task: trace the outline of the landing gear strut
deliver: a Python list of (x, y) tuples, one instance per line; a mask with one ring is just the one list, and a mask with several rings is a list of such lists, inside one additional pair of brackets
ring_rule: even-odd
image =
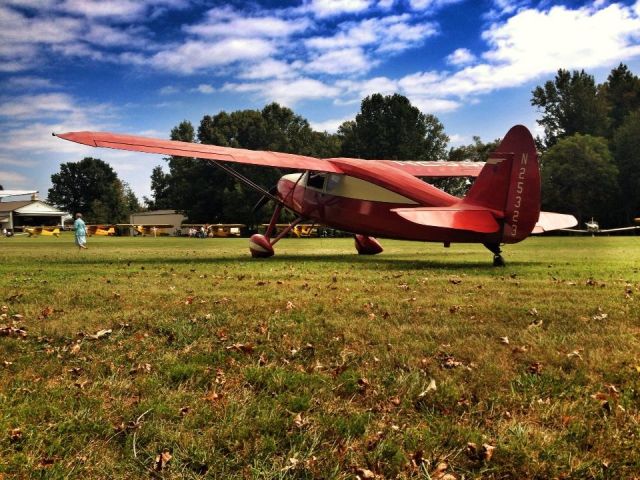
[(273, 214), (268, 227), (264, 235), (260, 234), (255, 234), (251, 236), (249, 246), (252, 257), (257, 258), (267, 258), (274, 255), (273, 245), (286, 235), (297, 225), (304, 219), (299, 217), (288, 225), (287, 227), (276, 236), (272, 238), (272, 234), (275, 232), (276, 224), (282, 209), (282, 204), (278, 204)]
[(484, 243), (484, 246), (494, 254), (493, 263), (493, 267), (505, 267), (505, 262), (501, 254), (501, 249), (499, 243), (495, 243), (490, 244), (488, 243)]

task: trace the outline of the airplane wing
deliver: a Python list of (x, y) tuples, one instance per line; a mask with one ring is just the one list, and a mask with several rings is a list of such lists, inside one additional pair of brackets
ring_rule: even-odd
[(404, 171), (416, 177), (477, 177), (484, 166), (486, 162), (462, 161), (403, 161), (381, 160), (369, 160), (374, 162), (389, 165)]
[[(169, 155), (198, 158), (219, 161), (274, 167), (335, 173), (343, 173), (339, 165), (341, 158), (321, 159), (307, 156), (266, 151), (258, 151), (160, 139), (103, 132), (72, 132), (54, 135), (63, 139), (91, 146)], [(484, 162), (463, 161), (459, 162), (437, 161), (409, 161), (348, 159), (352, 162), (374, 163), (394, 167), (416, 177), (449, 177), (454, 176), (477, 177), (484, 166)]]
[(159, 139), (102, 132), (86, 132), (72, 132), (53, 135), (63, 139), (95, 147), (100, 147), (186, 157), (193, 157), (210, 160), (264, 166), (336, 173), (341, 173), (340, 169), (329, 161), (312, 157), (267, 151), (255, 151), (243, 149)]
[(581, 230), (570, 229), (578, 224), (576, 219), (573, 215), (561, 214), (558, 213), (541, 211), (538, 220), (531, 234), (538, 234), (554, 230), (571, 231), (577, 232)]
[(606, 233), (624, 231), (636, 230), (640, 230), (640, 226), (628, 226), (630, 227), (626, 227), (616, 228), (610, 229), (598, 230), (598, 233)]
[(2, 198), (12, 196), (30, 195), (38, 193), (38, 191), (36, 190), (0, 190), (0, 198)]

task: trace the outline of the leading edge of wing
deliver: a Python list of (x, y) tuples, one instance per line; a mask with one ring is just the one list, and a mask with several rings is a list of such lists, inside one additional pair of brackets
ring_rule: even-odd
[(373, 160), (373, 161), (389, 165), (402, 170), (416, 177), (477, 177), (480, 173), (486, 162), (464, 161), (411, 161), (389, 160)]
[(66, 140), (95, 147), (102, 147), (123, 150), (187, 157), (193, 157), (208, 160), (249, 164), (263, 166), (327, 172), (332, 173), (342, 173), (339, 168), (326, 160), (306, 156), (266, 151), (256, 151), (243, 149), (177, 141), (103, 132), (80, 131), (53, 135)]

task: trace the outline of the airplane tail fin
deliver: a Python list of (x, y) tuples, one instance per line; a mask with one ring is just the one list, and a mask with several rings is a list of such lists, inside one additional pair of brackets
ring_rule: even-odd
[(531, 234), (539, 218), (540, 212), (540, 173), (535, 144), (532, 136), (528, 129), (520, 124), (510, 129), (496, 150), (490, 156), (475, 182), (461, 203), (465, 205), (491, 210), (497, 217), (503, 219), (501, 241), (505, 243), (517, 243)]

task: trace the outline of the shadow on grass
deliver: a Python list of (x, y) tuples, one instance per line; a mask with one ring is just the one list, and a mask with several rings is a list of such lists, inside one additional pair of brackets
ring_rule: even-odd
[[(430, 259), (415, 259), (413, 253), (411, 259), (397, 258), (397, 255), (389, 256), (364, 257), (352, 254), (332, 254), (328, 255), (318, 254), (285, 254), (281, 255), (277, 255), (267, 259), (253, 259), (246, 255), (232, 256), (201, 257), (193, 258), (160, 256), (154, 257), (147, 256), (118, 259), (76, 258), (50, 262), (71, 265), (101, 266), (110, 265), (119, 266), (192, 265), (196, 264), (207, 265), (231, 265), (239, 263), (254, 265), (268, 265), (273, 266), (294, 265), (299, 263), (316, 262), (320, 264), (347, 264), (359, 267), (366, 270), (428, 270), (432, 269), (451, 270), (480, 270), (498, 272), (504, 272), (503, 268), (493, 266), (490, 257), (486, 262), (470, 261), (466, 262), (444, 258), (440, 260)], [(532, 267), (546, 262), (528, 262), (519, 261), (509, 262), (507, 257), (507, 268)]]

